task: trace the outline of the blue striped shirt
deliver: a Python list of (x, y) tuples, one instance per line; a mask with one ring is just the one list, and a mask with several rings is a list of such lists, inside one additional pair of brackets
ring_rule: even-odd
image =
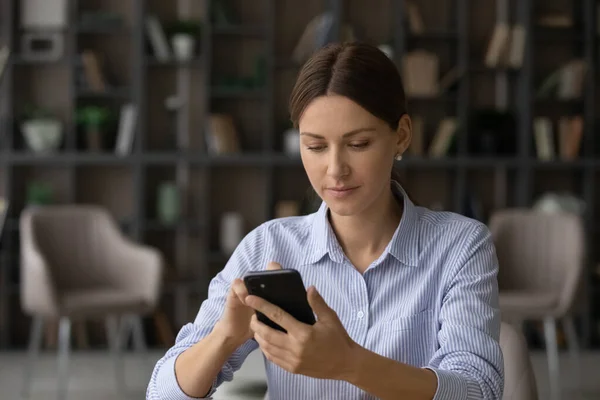
[[(224, 268), (210, 283), (208, 299), (204, 301), (194, 322), (183, 326), (176, 338), (176, 342), (156, 364), (147, 389), (147, 400), (190, 400), (177, 384), (174, 367), (177, 356), (208, 334), (221, 315), (231, 281), (252, 270), (263, 270), (270, 261), (278, 262), (285, 268), (294, 268), (300, 272), (306, 287), (314, 284), (330, 307), (335, 310), (352, 339), (365, 348), (396, 361), (433, 370), (437, 377), (438, 386), (434, 399), (502, 399), (504, 377), (503, 358), (499, 343), (500, 319), (497, 282), (498, 264), (491, 235), (484, 224), (454, 213), (433, 211), (413, 204), (400, 185), (394, 182), (392, 186), (399, 200), (404, 200), (404, 210), (400, 223), (384, 252), (362, 275), (353, 266), (345, 255), (327, 219), (327, 207), (324, 201), (318, 211), (310, 215), (277, 219), (266, 222), (250, 232), (242, 241)], [(372, 399), (376, 398), (345, 381), (317, 379), (290, 373), (265, 359), (265, 365), (270, 398), (274, 400), (337, 399)], [(259, 347), (252, 338), (234, 352), (214, 381), (211, 395), (223, 381), (230, 381), (249, 353)]]

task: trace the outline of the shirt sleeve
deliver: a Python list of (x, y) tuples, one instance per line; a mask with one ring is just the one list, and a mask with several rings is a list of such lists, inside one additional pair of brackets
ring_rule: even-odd
[(465, 249), (446, 288), (440, 313), (440, 329), (438, 335), (440, 346), (427, 368), (436, 373), (438, 385), (434, 400), (452, 400), (473, 399), (498, 400), (502, 398), (504, 382), (504, 364), (502, 352), (499, 345), (500, 325), (500, 316), (497, 279), (498, 263), (495, 249), (491, 235), (487, 227), (483, 224), (479, 224), (461, 248)]
[[(264, 224), (249, 233), (238, 246), (222, 271), (217, 274), (210, 282), (207, 299), (203, 302), (193, 323), (188, 323), (181, 328), (176, 338), (175, 343), (156, 364), (150, 379), (146, 392), (146, 400), (185, 400), (196, 399), (185, 394), (179, 386), (175, 373), (175, 362), (178, 356), (210, 333), (216, 322), (220, 319), (231, 283), (235, 279), (242, 276), (250, 270), (264, 269), (263, 263), (264, 245)], [(250, 339), (235, 351), (224, 365), (214, 381), (209, 393), (203, 398), (210, 398), (223, 382), (232, 380), (234, 372), (239, 369), (249, 354), (259, 346), (254, 339)]]

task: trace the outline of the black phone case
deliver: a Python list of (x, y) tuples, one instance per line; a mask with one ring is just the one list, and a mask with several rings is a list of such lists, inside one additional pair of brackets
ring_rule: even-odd
[[(313, 312), (307, 300), (307, 294), (300, 273), (292, 269), (284, 269), (280, 270), (268, 270), (249, 273), (244, 278), (244, 282), (250, 295), (258, 296), (279, 307), (301, 322), (312, 325), (316, 322)], [(285, 329), (272, 321), (262, 313), (257, 311), (256, 313), (259, 321), (273, 328), (281, 331), (287, 333)]]

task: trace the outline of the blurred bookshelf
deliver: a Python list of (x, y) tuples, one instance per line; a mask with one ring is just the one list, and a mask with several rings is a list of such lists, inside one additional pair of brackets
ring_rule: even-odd
[[(20, 311), (18, 277), (19, 213), (27, 205), (28, 183), (43, 182), (52, 188), (54, 203), (94, 203), (108, 208), (131, 239), (157, 247), (167, 258), (168, 268), (160, 310), (173, 332), (194, 318), (212, 277), (228, 262), (219, 245), (220, 218), (228, 211), (241, 214), (246, 232), (277, 215), (277, 204), (282, 201), (305, 203), (309, 184), (298, 155), (286, 152), (284, 134), (289, 128), (288, 98), (300, 66), (312, 48), (300, 45), (310, 23), (327, 24), (326, 34), (312, 41), (319, 44), (355, 38), (386, 47), (410, 90), (408, 94), (409, 113), (419, 124), (410, 152), (399, 163), (405, 187), (417, 203), (433, 208), (450, 210), (486, 221), (496, 208), (532, 206), (542, 193), (570, 191), (586, 202), (585, 217), (589, 247), (600, 238), (597, 222), (600, 143), (596, 143), (596, 56), (597, 42), (596, 2), (592, 0), (540, 2), (535, 0), (482, 2), (466, 0), (378, 0), (367, 5), (357, 0), (254, 0), (203, 0), (166, 2), (159, 0), (66, 0), (69, 26), (59, 32), (65, 47), (59, 59), (37, 61), (23, 55), (20, 0), (3, 1), (0, 44), (12, 49), (1, 86), (0, 195), (12, 201), (0, 249), (0, 349), (24, 348), (30, 321)], [(41, 153), (31, 150), (20, 129), (28, 103), (50, 111), (64, 124), (58, 149)], [(586, 347), (600, 347), (600, 280), (595, 267), (600, 255), (591, 250), (585, 281), (585, 307), (578, 324)], [(171, 41), (167, 39), (168, 57), (148, 26), (155, 24), (170, 40), (174, 22), (199, 21), (193, 55), (183, 61), (174, 57)], [(583, 60), (588, 68), (580, 93), (566, 97), (553, 94), (561, 88), (538, 93), (556, 70), (574, 60)], [(492, 39), (501, 33), (498, 22), (504, 3), (510, 34), (517, 35), (516, 27), (523, 27), (522, 51), (510, 50), (512, 63), (493, 62)], [(164, 183), (175, 184), (181, 196), (180, 217), (173, 223), (162, 222), (157, 214), (157, 194)], [(91, 106), (106, 109), (111, 118), (99, 143), (93, 141), (80, 122), (80, 111)], [(580, 117), (580, 141), (567, 156), (560, 153), (559, 126), (562, 117)], [(213, 124), (234, 124), (235, 150), (215, 151)], [(119, 124), (128, 104), (138, 113), (128, 144), (118, 153)], [(423, 82), (410, 74), (405, 62), (423, 63), (435, 66), (435, 82)], [(570, 16), (570, 21), (553, 22), (560, 27), (540, 26), (540, 17), (550, 13)], [(155, 320), (147, 318), (150, 346), (163, 347), (169, 345), (153, 336)], [(554, 129), (535, 134), (540, 125)], [(536, 140), (546, 134), (546, 148)], [(553, 142), (555, 150), (549, 154), (548, 140)], [(94, 20), (95, 11), (106, 19)], [(95, 62), (100, 76), (93, 74)]]

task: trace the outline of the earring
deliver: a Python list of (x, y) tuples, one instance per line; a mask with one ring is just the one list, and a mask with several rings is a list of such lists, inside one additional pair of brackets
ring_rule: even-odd
[(395, 157), (395, 160), (400, 161), (402, 159), (402, 155), (403, 154), (397, 153)]

